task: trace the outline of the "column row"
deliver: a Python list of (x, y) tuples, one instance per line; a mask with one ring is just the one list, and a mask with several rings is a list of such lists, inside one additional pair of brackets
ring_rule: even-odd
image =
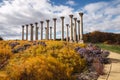
[[(70, 24), (66, 24), (67, 31), (65, 32), (67, 32), (66, 41), (73, 42), (83, 42), (83, 13), (79, 13), (80, 19), (81, 20), (77, 20), (77, 18), (73, 18), (74, 15), (69, 15), (70, 19)], [(33, 40), (34, 36), (34, 29), (33, 31), (34, 27), (35, 24), (35, 40), (38, 40), (38, 37), (39, 29), (37, 21), (33, 26), (33, 24), (27, 25), (29, 24), (25, 25), (22, 26), (22, 40), (28, 40), (28, 27), (31, 26), (30, 39), (32, 42), (34, 39)], [(50, 20), (46, 20), (45, 34), (46, 32), (45, 39), (47, 40), (52, 39), (52, 27), (49, 27)], [(61, 18), (60, 16), (61, 20), (61, 23), (62, 21), (61, 26), (61, 40), (63, 41), (65, 39), (64, 34), (64, 21), (65, 17), (63, 15)], [(57, 18), (53, 18), (54, 27), (53, 31), (54, 29), (54, 40), (56, 40), (56, 24)], [(40, 35), (42, 41), (43, 39), (43, 27), (44, 21), (40, 21), (41, 27), (40, 25), (41, 32), (40, 30), (41, 34)], [(26, 26), (26, 39), (24, 39), (24, 30), (25, 26)], [(70, 31), (70, 36), (69, 37), (69, 33)], [(78, 26), (77, 24), (78, 22)], [(70, 27), (70, 30), (69, 29)]]

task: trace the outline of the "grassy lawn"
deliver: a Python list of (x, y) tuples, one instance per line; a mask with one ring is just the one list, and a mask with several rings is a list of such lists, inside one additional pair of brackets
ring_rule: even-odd
[(120, 54), (120, 45), (114, 45), (102, 44), (95, 44), (101, 47), (103, 49), (107, 50), (118, 53)]

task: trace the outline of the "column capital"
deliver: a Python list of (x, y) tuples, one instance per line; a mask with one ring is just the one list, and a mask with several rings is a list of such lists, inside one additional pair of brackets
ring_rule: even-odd
[(62, 16), (59, 18), (63, 19), (66, 17)]
[(30, 25), (26, 24), (26, 28), (27, 27)]
[(39, 24), (37, 23), (39, 22), (35, 22), (35, 25)]
[(67, 27), (69, 27), (69, 24), (66, 24)]
[(49, 22), (51, 20), (46, 20), (46, 22)]
[(56, 19), (58, 18), (53, 18), (54, 21), (58, 20)]
[(41, 24), (45, 23), (43, 22), (45, 21), (40, 21)]
[(71, 14), (68, 16), (71, 18), (73, 18), (73, 15)]
[(78, 23), (80, 23), (80, 20), (77, 20)]
[(32, 22), (30, 25), (33, 26)]
[(78, 18), (74, 18), (75, 22), (77, 19)]
[(32, 27), (34, 27), (32, 23), (29, 25)]
[(22, 28), (24, 28), (24, 25), (22, 25)]
[(52, 27), (49, 28), (52, 29)]
[(83, 13), (81, 12), (78, 14), (81, 16), (83, 16)]

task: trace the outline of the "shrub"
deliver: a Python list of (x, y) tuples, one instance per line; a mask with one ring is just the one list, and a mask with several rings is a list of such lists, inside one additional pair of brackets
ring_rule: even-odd
[(1, 46), (0, 47), (0, 63), (5, 60), (10, 58), (12, 54), (11, 52), (11, 48), (8, 46), (3, 46), (5, 47)]
[[(7, 45), (5, 44), (7, 43), (0, 43), (0, 69), (1, 69), (6, 65), (8, 60), (11, 56), (12, 55), (11, 50), (11, 48)], [(2, 42), (3, 42), (3, 41), (2, 40)]]
[(62, 63), (61, 63), (56, 59), (52, 57), (51, 56), (47, 57), (41, 55), (41, 56), (27, 58), (26, 60), (22, 60), (16, 61), (15, 59), (11, 61), (10, 62), (8, 66), (7, 67), (7, 72), (9, 76), (10, 79), (15, 80), (74, 80), (72, 76), (71, 77), (72, 68), (70, 68)]
[[(75, 80), (75, 73), (81, 73), (84, 69), (86, 66), (86, 61), (85, 59), (80, 57), (80, 55), (73, 49), (76, 47), (84, 47), (87, 45), (83, 44), (78, 44), (70, 43), (59, 41), (38, 41), (33, 42), (27, 41), (1, 41), (0, 44), (0, 56), (2, 56), (2, 58), (0, 58), (0, 60), (8, 58), (10, 58), (8, 61), (7, 65), (4, 66), (4, 70), (7, 74), (7, 78), (9, 78), (9, 80)], [(17, 51), (17, 54), (12, 54), (12, 52), (10, 52), (14, 50)], [(1, 80), (1, 76), (0, 78)]]
[(74, 73), (78, 72), (76, 73), (83, 72), (81, 71), (85, 68), (86, 64), (86, 63), (85, 59), (79, 58), (81, 57), (77, 54), (75, 53), (77, 52), (73, 51), (75, 50), (67, 47), (65, 47), (61, 49), (58, 55), (57, 59), (61, 62), (66, 65), (68, 65), (68, 66), (73, 68), (73, 73)]
[(104, 65), (100, 62), (99, 58), (94, 58), (93, 61), (93, 66), (96, 71), (99, 75), (103, 75), (104, 73)]

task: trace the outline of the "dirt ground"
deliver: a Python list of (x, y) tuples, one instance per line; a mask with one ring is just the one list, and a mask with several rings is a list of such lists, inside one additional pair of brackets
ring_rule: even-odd
[(111, 59), (112, 63), (110, 64), (105, 65), (105, 72), (106, 74), (102, 76), (100, 76), (98, 80), (120, 80), (120, 54), (112, 52), (110, 52), (109, 58)]

